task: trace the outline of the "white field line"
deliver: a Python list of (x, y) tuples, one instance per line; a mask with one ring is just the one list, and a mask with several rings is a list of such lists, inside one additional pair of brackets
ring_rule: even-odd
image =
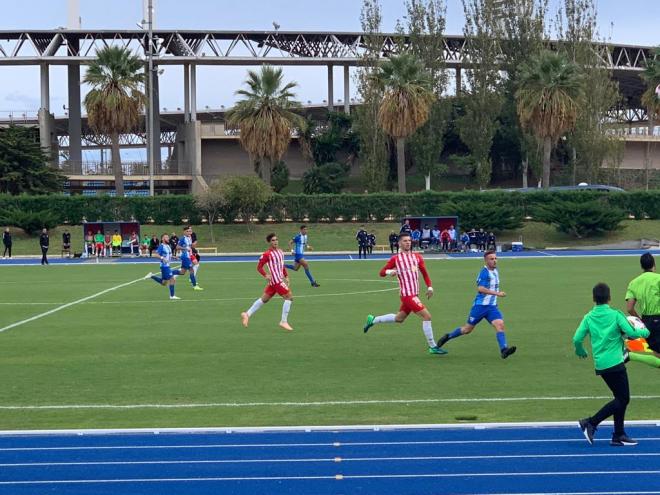
[(67, 308), (90, 300), (112, 291), (131, 285), (144, 279), (144, 277), (140, 277), (140, 278), (109, 288), (86, 297), (67, 303), (40, 314), (34, 316), (14, 323), (4, 327), (0, 328), (0, 333), (50, 315)]
[[(441, 403), (469, 403), (492, 402), (524, 402), (547, 401), (598, 400), (611, 399), (611, 396), (585, 396), (541, 397), (502, 397), (480, 398), (448, 398), (426, 399), (340, 400), (333, 401), (284, 402), (228, 402), (206, 403), (140, 404), (80, 404), (26, 405), (0, 405), (0, 410), (55, 410), (78, 409), (116, 409), (120, 410), (131, 409), (184, 409), (207, 408), (278, 407), (307, 407), (400, 404)], [(631, 396), (636, 400), (655, 400), (660, 399), (658, 395), (640, 396)]]
[(0, 468), (17, 467), (51, 467), (74, 466), (103, 466), (164, 465), (229, 464), (304, 463), (330, 463), (367, 462), (438, 461), (449, 461), (517, 459), (552, 459), (575, 458), (584, 459), (588, 458), (639, 457), (659, 457), (660, 453), (621, 453), (619, 454), (542, 454), (508, 455), (450, 456), (407, 456), (385, 457), (337, 457), (315, 458), (278, 458), (256, 459), (205, 459), (171, 460), (127, 461), (90, 461), (11, 463), (0, 463)]
[[(436, 473), (404, 474), (353, 475), (309, 476), (265, 476), (243, 477), (200, 477), (156, 478), (128, 478), (106, 479), (84, 479), (8, 481), (0, 481), (0, 485), (37, 485), (60, 484), (87, 484), (140, 483), (206, 482), (237, 481), (243, 482), (254, 481), (286, 481), (309, 480), (331, 480), (372, 479), (409, 479), (491, 477), (525, 477), (544, 476), (548, 477), (563, 476), (594, 476), (635, 475), (653, 475), (660, 474), (658, 470), (622, 470), (620, 471), (571, 471), (549, 472), (492, 472)], [(630, 493), (640, 494), (645, 492), (635, 491)]]

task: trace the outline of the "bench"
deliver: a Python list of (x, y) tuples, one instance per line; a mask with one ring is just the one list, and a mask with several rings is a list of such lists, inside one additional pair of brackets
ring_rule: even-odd
[(197, 247), (196, 250), (201, 253), (212, 254), (218, 254), (218, 252), (217, 247)]
[(390, 250), (390, 248), (389, 244), (378, 244), (374, 245), (374, 251), (380, 250), (381, 252), (385, 253), (385, 252)]

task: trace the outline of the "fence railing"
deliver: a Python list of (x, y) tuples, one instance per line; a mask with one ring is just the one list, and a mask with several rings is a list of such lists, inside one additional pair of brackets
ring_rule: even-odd
[[(68, 175), (82, 175), (89, 176), (114, 175), (113, 167), (112, 163), (96, 161), (63, 161), (58, 164), (58, 168), (64, 173)], [(154, 171), (154, 175), (190, 175), (192, 168), (190, 163), (184, 162), (180, 163), (176, 161), (166, 161), (156, 165)], [(128, 161), (122, 163), (123, 176), (144, 176), (149, 175), (149, 163), (142, 161)]]

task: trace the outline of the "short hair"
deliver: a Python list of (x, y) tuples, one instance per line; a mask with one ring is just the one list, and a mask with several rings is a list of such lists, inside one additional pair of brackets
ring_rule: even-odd
[(594, 302), (598, 305), (603, 304), (607, 304), (610, 300), (610, 289), (608, 285), (604, 283), (599, 283), (594, 286), (592, 291), (593, 297)]
[(271, 233), (266, 236), (266, 240), (267, 242), (271, 242), (272, 238), (278, 236), (274, 233)]
[(187, 225), (184, 229), (184, 231), (189, 230), (189, 229), (192, 230), (192, 227), (189, 225)]
[(301, 230), (307, 227), (307, 226), (303, 224), (303, 225), (300, 226), (300, 230)]
[(646, 253), (640, 256), (640, 262), (641, 268), (645, 271), (650, 271), (655, 265), (655, 261), (653, 255), (650, 253)]
[(496, 254), (496, 251), (494, 250), (486, 250), (488, 251), (484, 252), (484, 259), (488, 257), (488, 256), (492, 254)]
[(403, 232), (399, 234), (399, 239), (406, 237), (412, 238), (410, 234), (406, 232)]

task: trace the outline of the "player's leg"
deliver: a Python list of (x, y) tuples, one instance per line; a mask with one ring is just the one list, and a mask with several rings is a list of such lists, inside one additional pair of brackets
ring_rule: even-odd
[(516, 346), (509, 346), (507, 343), (504, 321), (500, 311), (496, 306), (490, 306), (486, 318), (495, 330), (498, 344), (502, 358), (505, 359), (516, 352)]
[(175, 279), (176, 278), (172, 277), (167, 281), (169, 289), (170, 297), (171, 300), (176, 300), (181, 299), (175, 295)]
[(484, 307), (475, 305), (472, 308), (465, 324), (442, 336), (437, 343), (438, 348), (444, 346), (448, 341), (471, 333), (479, 322), (485, 317)]
[(397, 314), (391, 313), (377, 316), (371, 315), (371, 314), (367, 316), (367, 320), (363, 328), (364, 333), (367, 333), (371, 327), (377, 324), (394, 323), (403, 323), (406, 319), (410, 312), (405, 308), (403, 302)]
[(272, 298), (275, 293), (271, 285), (267, 285), (261, 297), (254, 301), (250, 308), (246, 311), (241, 313), (242, 322), (243, 326), (247, 328), (249, 323), (249, 318), (265, 304)]
[(288, 317), (291, 307), (293, 300), (292, 292), (289, 290), (280, 296), (284, 299), (283, 304), (281, 316), (281, 320), (279, 326), (288, 331), (292, 331), (293, 329), (288, 322)]
[(432, 318), (429, 310), (422, 305), (422, 309), (414, 313), (422, 319), (422, 328), (428, 345), (429, 353), (434, 354), (447, 354), (447, 351), (437, 346), (434, 337), (432, 326)]
[(312, 286), (313, 287), (318, 287), (320, 286), (316, 281), (312, 275), (310, 270), (309, 269), (309, 265), (305, 258), (300, 258), (298, 261), (298, 267), (302, 266), (306, 275)]

